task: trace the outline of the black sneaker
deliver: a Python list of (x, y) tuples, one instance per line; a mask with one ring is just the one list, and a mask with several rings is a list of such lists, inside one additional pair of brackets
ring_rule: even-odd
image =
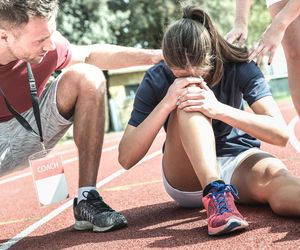
[(118, 229), (127, 226), (127, 221), (125, 217), (121, 213), (117, 212), (110, 207), (104, 202), (102, 198), (96, 190), (86, 191), (87, 197), (86, 195), (87, 200), (81, 200), (77, 205), (77, 198), (74, 199), (73, 208), (74, 215), (75, 219), (75, 223), (74, 228), (77, 230), (92, 230), (96, 232), (105, 232), (111, 230)]

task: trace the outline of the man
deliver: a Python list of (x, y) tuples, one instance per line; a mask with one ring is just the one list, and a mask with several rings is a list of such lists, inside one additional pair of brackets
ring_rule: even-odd
[[(75, 228), (79, 230), (91, 229), (101, 232), (123, 227), (127, 225), (125, 217), (108, 206), (99, 195), (95, 188), (101, 154), (104, 132), (104, 119), (105, 79), (101, 70), (105, 70), (136, 65), (153, 64), (161, 59), (161, 52), (154, 50), (146, 50), (107, 45), (76, 46), (71, 44), (56, 31), (55, 19), (58, 9), (58, 0), (1, 0), (0, 5), (0, 136), (0, 174), (8, 173), (27, 162), (28, 156), (43, 149), (41, 140), (47, 148), (52, 148), (59, 140), (70, 126), (74, 124), (74, 140), (78, 148), (79, 156), (79, 187), (78, 198), (74, 199)], [(38, 119), (32, 108), (31, 94), (28, 86), (27, 71), (30, 71), (30, 64), (35, 79), (39, 103), (41, 126), (41, 132), (29, 133), (26, 125), (20, 123), (20, 115), (26, 119), (34, 131), (38, 131)], [(54, 70), (65, 69), (62, 74), (45, 89), (46, 83)]]

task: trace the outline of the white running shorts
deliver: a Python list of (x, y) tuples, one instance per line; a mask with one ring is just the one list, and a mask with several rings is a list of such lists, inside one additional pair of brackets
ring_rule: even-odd
[[(29, 132), (14, 118), (8, 121), (0, 123), (0, 173), (3, 174), (17, 168), (19, 165), (25, 166), (29, 165), (28, 160), (28, 156), (41, 150), (42, 148), (39, 137), (36, 135)], [(56, 101), (56, 92), (59, 79), (60, 76), (52, 82), (42, 94), (40, 98), (40, 110), (42, 127), (45, 145), (46, 149), (53, 148), (60, 139), (72, 124), (73, 118), (67, 120), (59, 114)], [(27, 111), (22, 113), (22, 115), (29, 123), (35, 131), (38, 131), (32, 108)]]
[[(176, 202), (181, 206), (187, 208), (203, 208), (202, 199), (203, 195), (203, 191), (187, 192), (176, 189), (171, 186), (168, 182), (162, 170), (162, 176), (165, 189), (169, 196)], [(220, 174), (221, 178), (226, 184), (230, 184), (232, 176), (235, 170), (244, 159), (255, 153), (264, 152), (258, 148), (252, 148), (243, 152), (237, 156), (223, 157), (217, 157), (218, 162), (220, 170)]]

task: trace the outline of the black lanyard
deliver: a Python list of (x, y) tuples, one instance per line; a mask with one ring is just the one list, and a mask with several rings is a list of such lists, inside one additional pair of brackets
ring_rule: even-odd
[(39, 134), (34, 130), (24, 117), (15, 110), (8, 101), (1, 88), (0, 87), (0, 92), (2, 95), (5, 101), (6, 105), (8, 109), (11, 113), (24, 128), (28, 131), (35, 134), (35, 135), (39, 136), (41, 142), (44, 149), (44, 141), (42, 131), (41, 119), (40, 118), (39, 99), (37, 93), (37, 91), (35, 81), (30, 64), (31, 63), (27, 63), (27, 68), (28, 80), (30, 89), (30, 93), (32, 102), (32, 104), (34, 115), (38, 129)]

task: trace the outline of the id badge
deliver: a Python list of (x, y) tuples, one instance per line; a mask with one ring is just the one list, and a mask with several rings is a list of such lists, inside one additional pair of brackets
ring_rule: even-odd
[(39, 202), (41, 206), (49, 205), (68, 198), (69, 196), (68, 187), (64, 171), (62, 157), (60, 153), (49, 149), (38, 152), (34, 154), (29, 157), (29, 161), (32, 172), (34, 182)]

